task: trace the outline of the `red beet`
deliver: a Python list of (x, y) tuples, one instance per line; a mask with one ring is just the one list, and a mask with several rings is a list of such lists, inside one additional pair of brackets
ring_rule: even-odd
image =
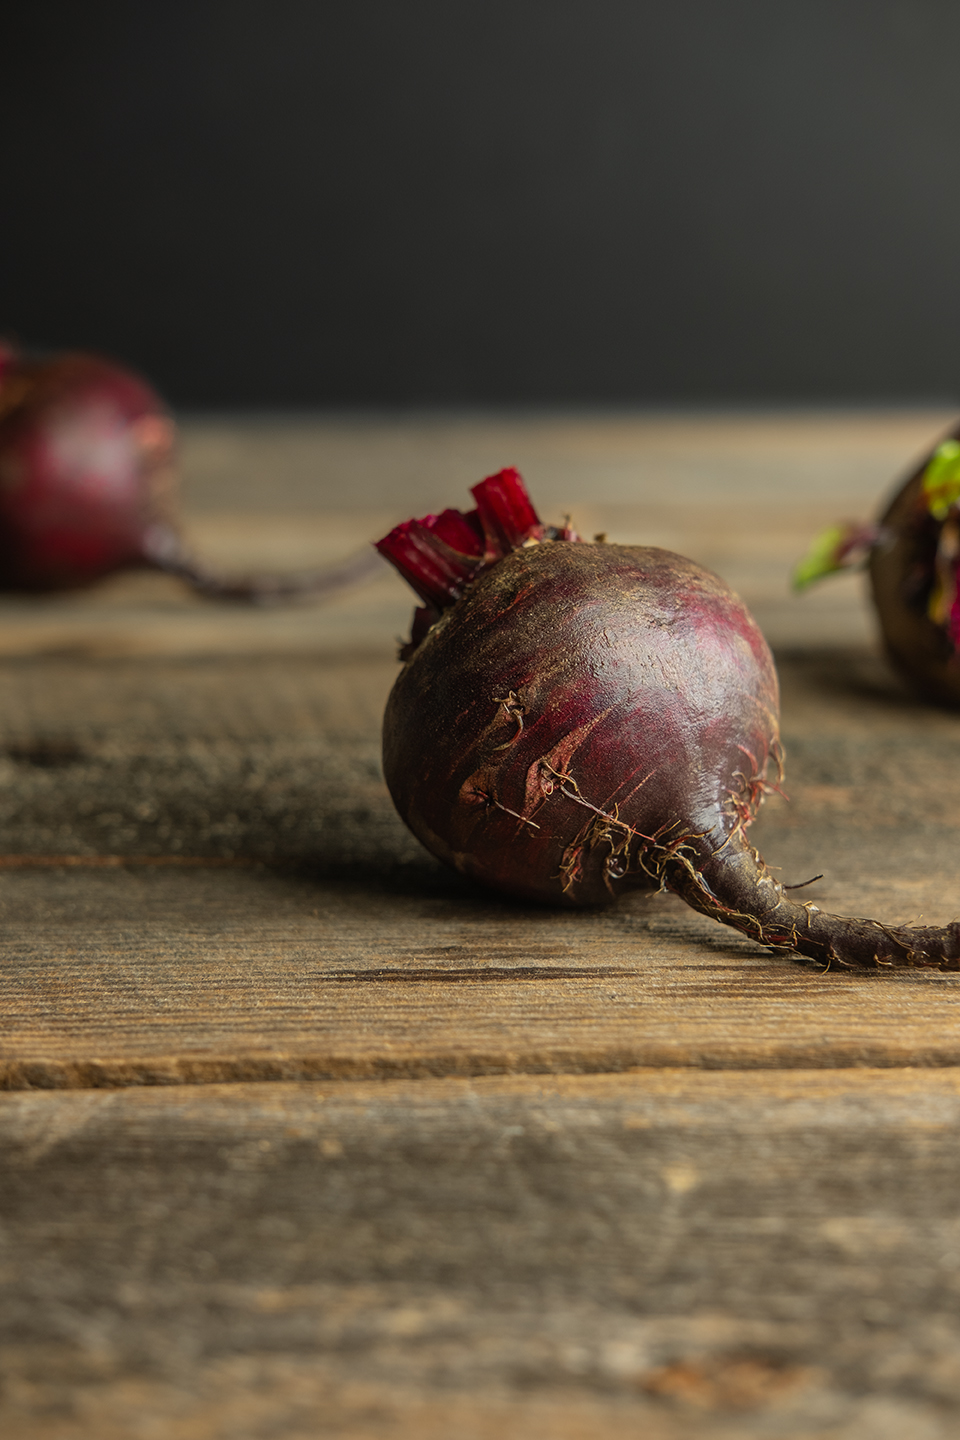
[(195, 561), (182, 538), (178, 514), (174, 424), (161, 399), (145, 381), (107, 360), (88, 354), (63, 354), (42, 362), (19, 358), (9, 347), (0, 346), (0, 589), (42, 592), (85, 585), (125, 568), (149, 566), (175, 573), (204, 593), (223, 598), (264, 601), (337, 589), (372, 570), (369, 556), (356, 557), (330, 569), (292, 577), (224, 578)]
[(846, 967), (911, 966), (960, 969), (960, 925), (910, 930), (824, 914), (814, 904), (792, 901), (745, 837), (773, 775), (779, 778), (778, 684), (770, 651), (749, 612), (719, 578), (688, 560), (660, 549), (582, 542), (573, 532), (542, 527), (515, 471), (504, 471), (473, 488), (478, 510), (408, 521), (377, 544), (424, 599), (384, 721), (384, 775), (401, 816), (431, 852), (466, 875), (526, 898), (573, 905), (601, 904), (634, 887), (668, 888), (699, 910), (766, 945)]
[(795, 585), (799, 589), (828, 574), (866, 563), (885, 647), (893, 664), (922, 695), (939, 703), (960, 709), (960, 427), (928, 453), (900, 484), (878, 523), (837, 526), (823, 532), (795, 573)]
[(881, 518), (869, 560), (871, 588), (887, 651), (897, 668), (927, 697), (953, 707), (960, 707), (960, 598), (958, 580), (960, 558), (960, 448), (956, 433), (927, 456), (900, 487)]

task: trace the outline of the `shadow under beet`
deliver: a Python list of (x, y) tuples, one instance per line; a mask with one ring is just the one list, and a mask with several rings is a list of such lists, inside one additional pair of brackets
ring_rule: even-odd
[(919, 698), (881, 653), (860, 648), (784, 649), (774, 651), (784, 704), (788, 706), (794, 695), (805, 695), (808, 699), (857, 701), (875, 707), (881, 706), (894, 711), (915, 711), (929, 708), (928, 703)]
[(296, 746), (283, 739), (246, 746), (207, 747), (201, 756), (186, 748), (182, 753), (88, 754), (9, 753), (2, 767), (2, 812), (0, 816), (0, 851), (7, 853), (249, 857), (330, 872), (391, 871), (420, 861), (422, 851), (397, 818), (381, 777), (375, 748), (362, 743), (325, 754), (323, 745)]
[[(377, 660), (275, 655), (162, 659), (33, 658), (0, 662), (0, 855), (253, 858), (303, 875), (405, 893), (475, 896), (481, 892), (431, 859), (396, 815), (380, 771), (380, 723), (396, 664)], [(923, 705), (906, 693), (880, 657), (866, 652), (790, 652), (780, 656), (789, 807), (777, 802), (766, 808), (755, 835), (768, 859), (799, 882), (827, 867), (828, 855), (802, 838), (812, 829), (825, 841), (834, 833), (844, 855), (895, 838), (900, 855), (954, 830), (960, 809), (960, 716)]]
[(237, 656), (182, 660), (103, 660), (60, 657), (7, 660), (0, 665), (0, 854), (252, 857), (271, 863), (302, 865), (327, 873), (385, 874), (430, 863), (395, 814), (380, 769), (380, 716), (397, 666), (376, 660), (331, 660), (321, 656)]

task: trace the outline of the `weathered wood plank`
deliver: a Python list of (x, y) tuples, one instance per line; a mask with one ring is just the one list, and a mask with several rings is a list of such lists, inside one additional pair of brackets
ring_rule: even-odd
[(1, 1319), (4, 1433), (39, 1440), (134, 1434), (149, 1418), (158, 1433), (219, 1436), (532, 1436), (793, 1437), (955, 1436), (960, 1425), (960, 1230), (960, 1072), (696, 1073), (659, 1070), (630, 1076), (213, 1087), (0, 1096), (0, 1209), (4, 1236)]
[[(80, 1085), (298, 1077), (617, 1070), (637, 1065), (758, 1066), (960, 1063), (960, 988), (955, 977), (934, 975), (826, 976), (765, 952), (664, 897), (635, 897), (604, 913), (556, 913), (487, 896), (440, 870), (402, 828), (378, 775), (378, 717), (393, 665), (273, 656), (262, 660), (5, 662), (0, 693), (0, 729), (6, 735), (0, 853), (266, 858), (273, 868), (0, 869), (3, 913), (1, 1074), (5, 1085)], [(789, 657), (783, 668), (791, 806), (776, 800), (756, 829), (765, 854), (797, 881), (824, 869), (828, 877), (809, 892), (820, 904), (895, 920), (952, 917), (960, 878), (960, 720), (904, 699), (870, 656)]]
[[(956, 1199), (960, 1086), (952, 1066), (960, 1063), (959, 982), (941, 976), (821, 977), (690, 915), (669, 898), (635, 899), (604, 915), (556, 914), (481, 896), (427, 859), (393, 814), (378, 771), (378, 719), (411, 603), (400, 582), (389, 576), (326, 607), (251, 614), (201, 604), (161, 577), (127, 576), (79, 597), (1, 602), (0, 669), (0, 858), (0, 1015), (0, 1077), (16, 1091), (0, 1098), (0, 1429), (19, 1440), (126, 1440), (129, 1435), (435, 1440), (742, 1437), (945, 1440), (960, 1432)], [(785, 572), (811, 532), (838, 512), (870, 513), (881, 490), (947, 416), (725, 418), (201, 424), (186, 431), (192, 534), (221, 564), (299, 566), (357, 547), (400, 514), (435, 508), (505, 461), (521, 465), (546, 513), (573, 508), (582, 528), (680, 549), (715, 567), (741, 589), (782, 651), (790, 807), (774, 801), (754, 833), (769, 859), (797, 881), (824, 869), (817, 903), (896, 920), (954, 918), (960, 877), (960, 721), (907, 700), (862, 645), (870, 628), (855, 579), (800, 601), (784, 595)], [(30, 856), (69, 855), (70, 867), (22, 866)]]
[(675, 900), (633, 901), (606, 915), (552, 915), (465, 896), (438, 879), (434, 893), (375, 893), (372, 887), (232, 872), (78, 871), (7, 872), (0, 881), (6, 913), (0, 1083), (7, 1087), (113, 1085), (273, 1078), (612, 1071), (648, 1064), (720, 1067), (960, 1064), (960, 990), (954, 977), (899, 975), (876, 977), (826, 976), (763, 954), (680, 910)]

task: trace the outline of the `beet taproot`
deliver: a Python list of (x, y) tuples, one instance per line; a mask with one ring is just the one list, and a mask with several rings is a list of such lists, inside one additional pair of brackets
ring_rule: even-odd
[(20, 357), (10, 346), (0, 345), (0, 590), (46, 592), (85, 586), (124, 569), (150, 567), (173, 573), (204, 594), (216, 598), (262, 602), (333, 592), (373, 571), (377, 561), (366, 552), (333, 566), (295, 576), (224, 577), (194, 558), (184, 539), (179, 516), (175, 423), (161, 399), (146, 381), (111, 361), (90, 354), (68, 353), (41, 360)]
[(794, 572), (794, 585), (799, 591), (824, 576), (865, 565), (885, 650), (893, 665), (922, 697), (953, 708), (960, 708), (960, 426), (933, 448), (899, 483), (878, 522), (837, 524), (821, 533)]
[(423, 600), (384, 718), (383, 754), (385, 778), (400, 815), (428, 850), (460, 872), (504, 892), (557, 904), (596, 906), (636, 887), (670, 889), (698, 910), (764, 945), (850, 968), (897, 966), (960, 969), (960, 926), (909, 928), (826, 914), (813, 904), (792, 899), (745, 837), (764, 796), (782, 775), (777, 677), (769, 647), (743, 603), (715, 574), (663, 549), (584, 542), (572, 531), (542, 526), (515, 471), (503, 471), (473, 488), (477, 511), (449, 511), (398, 526), (376, 546), (407, 578)]

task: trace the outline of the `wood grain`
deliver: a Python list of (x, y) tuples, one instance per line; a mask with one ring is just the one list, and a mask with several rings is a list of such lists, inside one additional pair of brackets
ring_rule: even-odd
[[(605, 912), (555, 912), (483, 894), (435, 864), (401, 826), (378, 773), (379, 712), (395, 666), (375, 661), (271, 657), (203, 661), (6, 661), (0, 697), (0, 724), (8, 737), (0, 854), (41, 857), (37, 867), (0, 865), (5, 944), (0, 959), (4, 1032), (0, 1040), (0, 1083), (6, 1086), (72, 1086), (369, 1076), (615, 1071), (648, 1065), (742, 1067), (960, 1064), (960, 991), (956, 977), (923, 974), (827, 975), (768, 953), (663, 896), (636, 896)], [(960, 870), (960, 719), (924, 709), (901, 694), (869, 654), (786, 657), (782, 667), (790, 802), (774, 801), (754, 833), (768, 858), (796, 882), (826, 871), (809, 893), (819, 904), (893, 920), (952, 918)], [(63, 852), (112, 864), (52, 869), (48, 857)], [(224, 869), (169, 864), (175, 857), (233, 862)], [(161, 864), (118, 865), (124, 854)]]
[(0, 1083), (7, 1087), (161, 1084), (239, 1079), (616, 1071), (641, 1065), (687, 1065), (714, 1068), (879, 1065), (951, 1065), (960, 1063), (960, 992), (953, 977), (901, 975), (874, 977), (827, 976), (762, 954), (680, 911), (677, 901), (635, 901), (605, 916), (552, 916), (458, 895), (438, 880), (435, 894), (373, 893), (370, 887), (248, 874), (141, 870), (52, 874), (3, 873), (7, 934), (3, 960), (5, 1032), (0, 1045)]
[(700, 1074), (663, 1070), (616, 1076), (196, 1087), (0, 1096), (0, 1205), (4, 1226), (1, 1322), (4, 1433), (39, 1440), (143, 1434), (209, 1437), (533, 1436), (794, 1437), (954, 1436), (960, 1426), (960, 1231), (958, 1227), (960, 1080), (955, 1070)]

